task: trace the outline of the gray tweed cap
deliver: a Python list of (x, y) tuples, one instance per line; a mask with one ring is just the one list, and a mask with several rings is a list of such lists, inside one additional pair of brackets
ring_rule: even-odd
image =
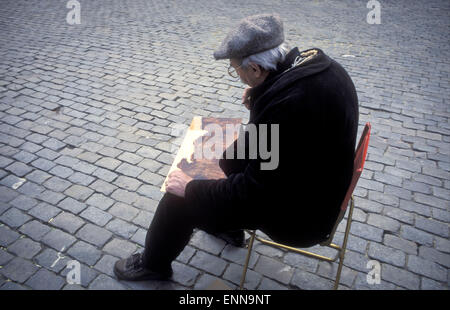
[(241, 20), (238, 25), (231, 29), (218, 49), (213, 54), (216, 60), (222, 59), (239, 58), (243, 58), (276, 47), (284, 42), (284, 33), (283, 24), (278, 14), (261, 14), (247, 17)]

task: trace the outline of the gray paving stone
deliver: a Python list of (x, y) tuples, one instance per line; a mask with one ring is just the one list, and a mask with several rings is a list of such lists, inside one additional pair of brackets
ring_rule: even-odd
[(190, 246), (188, 244), (178, 256), (176, 259), (176, 260), (181, 262), (184, 263), (188, 263), (195, 253), (196, 251), (197, 250), (193, 248)]
[(400, 201), (400, 208), (406, 211), (408, 211), (429, 217), (431, 216), (431, 208), (428, 206), (411, 201), (407, 201), (402, 199)]
[(65, 147), (66, 145), (66, 144), (56, 139), (52, 138), (51, 138), (47, 140), (42, 144), (42, 145), (47, 148), (48, 148), (54, 151), (57, 151)]
[(20, 257), (30, 259), (36, 255), (41, 249), (41, 247), (39, 243), (27, 238), (19, 238), (18, 240), (9, 246), (8, 247), (8, 251)]
[(87, 199), (94, 191), (91, 189), (87, 187), (79, 185), (73, 185), (63, 192), (65, 194), (79, 201), (83, 201)]
[(35, 273), (32, 277), (25, 282), (25, 285), (27, 285), (33, 289), (38, 290), (57, 290), (61, 289), (66, 282), (62, 277), (56, 275), (50, 271), (45, 269), (41, 269)]
[(115, 276), (113, 269), (115, 264), (119, 259), (110, 255), (105, 255), (96, 263), (97, 264), (93, 267), (102, 273), (114, 278)]
[(443, 290), (448, 290), (448, 287), (444, 284), (443, 283), (432, 280), (425, 277), (422, 277), (421, 282), (421, 289), (424, 290), (440, 290), (445, 291)]
[(5, 166), (5, 170), (12, 172), (15, 175), (19, 177), (22, 177), (29, 173), (33, 170), (33, 168), (26, 164), (21, 162), (17, 162), (17, 161), (6, 167)]
[(98, 247), (102, 247), (111, 237), (112, 233), (107, 230), (91, 224), (87, 224), (84, 226), (77, 232), (76, 237), (81, 239)]
[(80, 216), (97, 225), (102, 227), (112, 219), (113, 217), (109, 214), (95, 207), (89, 207), (81, 213)]
[(32, 182), (25, 182), (25, 183), (17, 188), (17, 192), (28, 196), (33, 198), (37, 198), (40, 197), (40, 196), (45, 189), (44, 187), (39, 185)]
[(71, 167), (79, 163), (79, 160), (71, 156), (65, 155), (63, 155), (59, 157), (55, 160), (56, 165), (57, 164), (62, 165), (67, 167)]
[(274, 259), (264, 256), (260, 256), (256, 265), (254, 269), (255, 271), (264, 275), (270, 278), (285, 284), (289, 284), (294, 273), (294, 268), (291, 267)]
[(111, 182), (115, 180), (118, 176), (119, 175), (109, 170), (101, 168), (97, 168), (92, 174), (101, 179), (107, 182)]
[(132, 204), (137, 200), (138, 196), (139, 195), (132, 191), (130, 191), (120, 189), (116, 189), (110, 197), (118, 201), (129, 204)]
[(86, 174), (93, 174), (93, 173), (97, 168), (95, 165), (81, 161), (79, 161), (79, 162), (72, 166), (71, 168), (76, 171)]
[[(254, 251), (257, 253), (274, 258), (281, 258), (285, 255), (285, 251), (278, 248), (273, 247), (265, 245), (261, 243), (258, 242), (260, 241), (255, 241), (254, 246)], [(249, 242), (250, 235), (247, 239), (248, 244)]]
[(310, 290), (329, 290), (333, 288), (334, 283), (330, 280), (323, 278), (312, 273), (307, 272), (299, 269), (297, 269), (294, 274), (292, 278), (292, 284), (296, 286), (301, 289)]
[[(221, 253), (221, 257), (225, 259), (226, 260), (239, 265), (244, 265), (247, 256), (248, 250), (247, 248), (243, 248), (235, 247), (231, 245), (227, 244)], [(253, 250), (252, 251), (249, 262), (249, 268), (254, 268), (255, 265), (260, 255)]]
[(9, 188), (4, 186), (0, 186), (0, 202), (6, 203), (12, 200), (18, 196), (20, 194), (15, 191)]
[(87, 208), (87, 204), (85, 203), (80, 202), (70, 197), (67, 197), (67, 198), (61, 201), (58, 205), (58, 207), (67, 211), (69, 211), (75, 214), (79, 214), (79, 213)]
[(390, 208), (392, 207), (385, 207), (384, 210), (385, 215), (389, 217), (399, 221), (400, 222), (406, 223), (412, 225), (414, 224), (414, 215), (408, 212), (403, 210), (396, 207)]
[(419, 256), (430, 261), (435, 262), (447, 268), (450, 268), (450, 255), (448, 254), (442, 253), (432, 248), (427, 247), (422, 245), (419, 249)]
[[(333, 285), (335, 281), (337, 273), (339, 259), (338, 261), (332, 263), (324, 261), (320, 261), (318, 269), (316, 273), (320, 276), (324, 277), (333, 281)], [(351, 287), (357, 275), (357, 272), (345, 266), (342, 266), (338, 289), (342, 289), (344, 287)]]
[(48, 171), (53, 167), (56, 165), (51, 161), (43, 158), (39, 158), (30, 163), (32, 166), (39, 169), (44, 171)]
[(11, 205), (17, 208), (25, 211), (29, 210), (35, 206), (36, 204), (37, 206), (38, 201), (32, 198), (23, 195), (19, 195), (21, 196), (18, 196), (10, 202)]
[(139, 175), (144, 171), (142, 168), (131, 165), (127, 163), (122, 163), (119, 167), (114, 170), (117, 172), (123, 174), (127, 176), (135, 178)]
[(0, 216), (0, 222), (1, 222), (13, 228), (18, 228), (31, 219), (31, 217), (25, 214), (21, 211), (16, 208), (12, 207), (13, 208), (10, 208)]
[(149, 212), (145, 211), (139, 211), (137, 216), (135, 217), (134, 218), (132, 222), (133, 223), (144, 228), (144, 229), (148, 229), (152, 220), (154, 216), (154, 213)]
[(26, 164), (27, 164), (36, 159), (38, 157), (26, 151), (21, 151), (17, 153), (12, 157), (15, 159)]
[(350, 232), (355, 235), (365, 239), (380, 242), (382, 241), (383, 231), (383, 230), (370, 225), (354, 222), (351, 226)]
[(363, 198), (355, 197), (355, 208), (358, 208), (368, 212), (376, 213), (380, 213), (383, 209), (383, 205), (377, 202)]
[(16, 231), (12, 230), (8, 227), (3, 224), (0, 224), (0, 246), (5, 247), (17, 240), (20, 236)]
[(442, 252), (449, 253), (450, 253), (450, 241), (449, 239), (439, 238), (441, 237), (436, 237), (435, 240), (435, 246), (437, 250)]
[(28, 213), (28, 214), (45, 222), (47, 222), (61, 212), (61, 210), (60, 209), (50, 205), (47, 203), (43, 202), (32, 208)]
[(0, 181), (0, 184), (13, 189), (17, 186), (25, 182), (27, 180), (23, 178), (20, 178), (12, 174), (9, 174)]
[[(57, 251), (47, 248), (40, 253), (34, 257), (34, 260), (38, 265), (43, 267), (56, 273), (58, 273), (65, 268), (66, 268), (67, 264), (71, 259), (66, 255), (65, 250), (62, 253), (60, 249)], [(61, 254), (58, 257), (58, 252)], [(61, 256), (63, 258), (58, 258)]]
[(129, 191), (136, 191), (142, 184), (142, 183), (134, 178), (132, 178), (124, 176), (120, 176), (112, 183), (119, 187)]
[(408, 258), (407, 268), (411, 271), (418, 274), (423, 275), (430, 278), (434, 280), (440, 281), (442, 282), (447, 280), (447, 274), (446, 269), (433, 262), (428, 261), (423, 259), (416, 256), (410, 255)]
[(158, 203), (156, 200), (141, 196), (138, 196), (136, 200), (133, 204), (136, 207), (142, 210), (148, 211), (154, 213), (155, 213), (158, 205)]
[(445, 210), (449, 209), (448, 208), (448, 201), (435, 197), (431, 195), (426, 195), (419, 193), (414, 193), (414, 199), (419, 203), (432, 206), (432, 207), (436, 207)]
[(209, 274), (202, 274), (198, 279), (194, 287), (194, 290), (207, 290), (214, 282), (219, 281), (224, 284), (228, 287), (233, 290), (237, 289), (239, 287), (228, 281), (224, 281), (223, 278), (213, 276)]
[(68, 212), (63, 211), (54, 218), (50, 223), (52, 225), (62, 229), (63, 230), (70, 233), (70, 234), (74, 234), (85, 222), (78, 217)]
[(48, 172), (50, 173), (61, 178), (65, 179), (72, 175), (75, 172), (71, 169), (63, 166), (58, 165), (54, 167)]
[[(227, 268), (223, 276), (223, 278), (233, 283), (237, 286), (240, 286), (243, 270), (243, 266), (231, 263)], [(244, 286), (245, 289), (254, 290), (259, 284), (262, 278), (262, 275), (253, 271), (248, 268), (246, 275)]]
[[(0, 266), (2, 266), (4, 265), (15, 257), (6, 251), (7, 250), (0, 249)], [(0, 278), (1, 280), (1, 276)]]
[(88, 186), (93, 182), (95, 181), (95, 178), (85, 174), (78, 172), (76, 172), (74, 173), (68, 177), (68, 180), (73, 183), (84, 186)]
[(50, 190), (57, 192), (62, 192), (64, 191), (72, 185), (71, 182), (65, 180), (57, 176), (55, 176), (50, 178), (42, 184)]
[(60, 154), (51, 150), (51, 149), (44, 148), (42, 149), (36, 153), (37, 156), (48, 160), (53, 161), (58, 157), (60, 156)]
[(10, 279), (15, 282), (23, 283), (37, 271), (39, 267), (37, 267), (29, 261), (19, 257), (15, 257), (15, 258), (11, 260), (8, 264), (3, 267), (0, 271), (6, 278)]
[(72, 246), (70, 248), (67, 252), (70, 256), (81, 262), (88, 264), (90, 266), (92, 266), (100, 259), (101, 255), (101, 251), (100, 251), (95, 247), (87, 243), (82, 241), (79, 241)]
[(375, 214), (369, 214), (367, 223), (371, 225), (382, 229), (386, 231), (393, 232), (397, 232), (400, 228), (400, 223), (395, 220), (389, 218), (381, 215)]
[(126, 239), (130, 239), (136, 231), (137, 231), (138, 227), (122, 220), (118, 219), (114, 219), (108, 223), (105, 227), (107, 229), (115, 234), (120, 236)]
[(406, 239), (417, 243), (420, 244), (431, 246), (433, 245), (433, 235), (427, 233), (409, 226), (403, 225), (401, 229), (401, 236)]
[(102, 210), (105, 210), (112, 206), (114, 204), (114, 200), (110, 199), (110, 198), (105, 196), (101, 194), (97, 194), (97, 193), (90, 196), (90, 198), (85, 202), (89, 205), (94, 206)]
[(130, 240), (134, 242), (140, 246), (143, 247), (145, 247), (145, 241), (147, 233), (147, 230), (146, 230), (139, 228), (133, 235)]
[(389, 195), (383, 192), (377, 192), (369, 190), (369, 199), (388, 206), (395, 207), (399, 205), (399, 198), (392, 195)]
[(415, 225), (417, 228), (434, 234), (443, 237), (448, 237), (449, 235), (449, 227), (448, 223), (444, 223), (430, 219), (428, 219), (418, 216), (416, 216)]
[(189, 264), (198, 269), (206, 271), (215, 275), (220, 276), (224, 271), (227, 265), (225, 261), (221, 259), (202, 251), (198, 251), (191, 260)]
[(109, 170), (115, 171), (114, 170), (122, 163), (118, 160), (113, 158), (103, 157), (94, 164), (97, 166), (99, 166)]
[(224, 248), (226, 244), (226, 242), (207, 233), (203, 231), (199, 230), (191, 237), (190, 243), (191, 245), (208, 252), (212, 254), (218, 255)]
[(404, 252), (405, 253), (410, 254), (417, 255), (417, 245), (413, 242), (406, 240), (403, 239), (393, 235), (385, 234), (383, 243), (388, 246), (394, 248), (398, 249)]
[(402, 251), (381, 245), (377, 243), (371, 242), (369, 246), (368, 252), (368, 256), (373, 259), (391, 264), (402, 268), (405, 264), (406, 259), (406, 255)]
[(102, 180), (98, 180), (93, 183), (89, 185), (89, 188), (94, 189), (94, 190), (103, 194), (107, 196), (109, 196), (117, 187), (106, 182)]
[(256, 289), (261, 290), (287, 290), (288, 288), (286, 286), (279, 283), (268, 278), (263, 278), (258, 288)]
[(195, 284), (196, 279), (197, 279), (200, 274), (199, 270), (190, 267), (184, 264), (178, 263), (179, 262), (174, 262), (173, 264), (172, 262), (173, 273), (172, 280), (182, 285), (189, 287)]
[(0, 288), (0, 290), (15, 290), (13, 291), (22, 290), (26, 290), (26, 288), (25, 287), (14, 282), (8, 281), (7, 280)]
[(114, 239), (110, 241), (103, 247), (103, 251), (104, 251), (114, 256), (121, 258), (127, 258), (136, 251), (136, 245), (128, 241), (120, 239), (114, 238)]
[(33, 154), (42, 149), (42, 146), (38, 145), (40, 144), (36, 144), (31, 142), (26, 141), (28, 142), (23, 143), (20, 147), (22, 149), (29, 152), (29, 153)]
[(73, 236), (62, 231), (58, 229), (53, 228), (52, 230), (45, 235), (42, 239), (42, 243), (60, 252), (62, 248), (68, 249), (70, 245), (71, 245), (77, 240)]

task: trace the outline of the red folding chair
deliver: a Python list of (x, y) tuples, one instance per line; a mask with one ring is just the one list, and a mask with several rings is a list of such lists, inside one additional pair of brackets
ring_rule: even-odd
[[(366, 123), (366, 124), (356, 149), (354, 163), (354, 170), (351, 182), (341, 206), (341, 210), (331, 233), (328, 239), (319, 245), (330, 247), (339, 251), (335, 258), (331, 258), (278, 243), (264, 239), (256, 235), (256, 231), (247, 231), (251, 236), (248, 247), (248, 251), (240, 284), (240, 288), (242, 291), (244, 284), (253, 245), (255, 239), (267, 245), (282, 248), (294, 252), (321, 260), (331, 262), (335, 262), (339, 256), (339, 263), (336, 277), (334, 285), (334, 289), (338, 288), (341, 273), (349, 234), (350, 230), (354, 205), (353, 192), (361, 174), (362, 174), (367, 153), (369, 142), (371, 126), (370, 123)], [(332, 243), (336, 229), (344, 217), (348, 206), (350, 200), (350, 208), (345, 231), (342, 247)]]

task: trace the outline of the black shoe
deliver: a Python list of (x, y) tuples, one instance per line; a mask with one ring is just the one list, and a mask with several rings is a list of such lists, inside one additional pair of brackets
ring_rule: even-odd
[(245, 243), (245, 237), (244, 230), (238, 230), (234, 231), (229, 231), (221, 233), (217, 233), (213, 235), (221, 239), (234, 246), (239, 247), (243, 247)]
[(126, 259), (122, 259), (116, 262), (114, 266), (114, 272), (119, 279), (129, 281), (155, 280), (164, 280), (169, 279), (172, 275), (172, 269), (165, 272), (156, 272), (148, 269), (143, 266), (142, 259), (142, 253), (133, 254), (133, 255)]

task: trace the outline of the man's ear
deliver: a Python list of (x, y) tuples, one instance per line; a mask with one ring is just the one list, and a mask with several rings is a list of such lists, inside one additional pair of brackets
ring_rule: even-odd
[(253, 73), (257, 76), (255, 77), (260, 77), (262, 75), (263, 71), (262, 70), (262, 66), (261, 68), (258, 64), (252, 63), (250, 63), (251, 70), (255, 72)]

